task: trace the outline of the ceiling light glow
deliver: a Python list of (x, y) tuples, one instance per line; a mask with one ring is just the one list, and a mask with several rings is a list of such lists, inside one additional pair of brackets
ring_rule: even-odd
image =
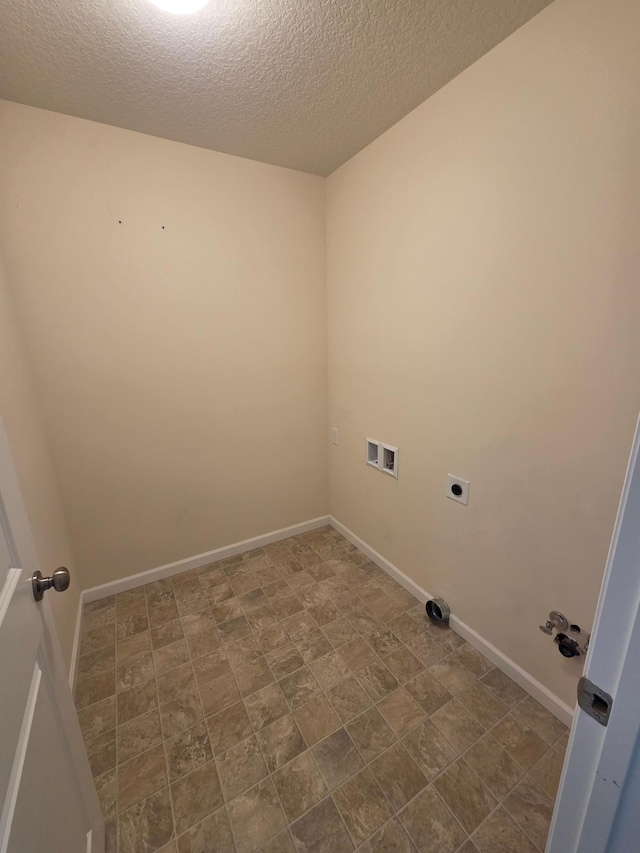
[(163, 10), (175, 14), (190, 14), (200, 10), (207, 4), (208, 0), (150, 0), (154, 5)]

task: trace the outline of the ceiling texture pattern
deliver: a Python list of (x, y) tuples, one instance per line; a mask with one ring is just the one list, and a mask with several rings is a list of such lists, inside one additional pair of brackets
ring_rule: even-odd
[(202, 11), (187, 17), (163, 12), (145, 0), (0, 0), (0, 97), (165, 138), (321, 175), (330, 173), (550, 3), (550, 0), (211, 0)]

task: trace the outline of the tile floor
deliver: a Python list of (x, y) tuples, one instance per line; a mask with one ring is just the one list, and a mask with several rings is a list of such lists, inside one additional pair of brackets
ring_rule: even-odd
[(351, 850), (405, 853), (528, 853), (543, 852), (567, 738), (567, 729), (454, 632), (431, 624), (417, 601), (330, 527), (296, 537), (86, 605), (75, 700), (107, 826), (107, 853), (249, 853), (256, 850), (272, 853), (340, 853)]

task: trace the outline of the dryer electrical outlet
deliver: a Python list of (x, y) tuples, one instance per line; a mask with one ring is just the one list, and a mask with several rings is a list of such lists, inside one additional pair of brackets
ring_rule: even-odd
[(448, 473), (447, 480), (447, 485), (446, 496), (451, 499), (460, 503), (466, 506), (468, 505), (470, 482), (454, 475)]

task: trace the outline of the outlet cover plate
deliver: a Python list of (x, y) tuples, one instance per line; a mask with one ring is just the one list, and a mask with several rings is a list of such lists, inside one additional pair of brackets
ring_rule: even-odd
[[(447, 480), (446, 496), (449, 498), (466, 506), (468, 505), (470, 482), (454, 475), (448, 473)], [(456, 494), (457, 488), (454, 491), (454, 487), (460, 487), (460, 493)]]

